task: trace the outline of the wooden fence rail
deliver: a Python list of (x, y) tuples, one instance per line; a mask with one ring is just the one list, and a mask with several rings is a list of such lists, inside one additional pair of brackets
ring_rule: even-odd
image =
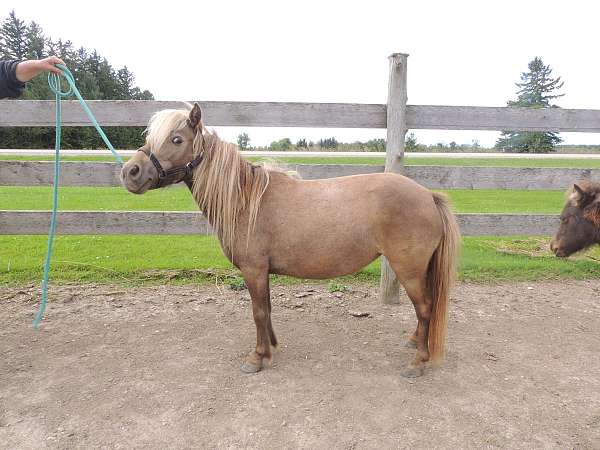
[[(212, 232), (204, 217), (198, 212), (157, 212), (147, 211), (141, 212), (119, 211), (62, 211), (58, 214), (57, 233), (65, 235), (98, 235), (147, 234), (204, 235)], [(458, 219), (462, 234), (466, 236), (505, 235), (550, 235), (555, 232), (559, 221), (558, 216), (541, 214), (458, 214)], [(47, 235), (50, 221), (50, 211), (24, 211), (0, 210), (0, 235)]]
[[(586, 179), (600, 182), (600, 169), (536, 168), (484, 167), (438, 166), (404, 166), (405, 174), (419, 183), (431, 189), (513, 189), (536, 190), (563, 190), (575, 181)], [(120, 186), (119, 165), (109, 162), (62, 162), (60, 186)], [(51, 185), (53, 180), (53, 162), (41, 161), (0, 161), (0, 185), (15, 186), (30, 186)], [(358, 174), (383, 172), (384, 167), (380, 165), (299, 164), (288, 164), (284, 166), (298, 172), (303, 179), (327, 178)]]
[[(383, 104), (258, 102), (228, 102), (198, 101), (202, 108), (204, 121), (209, 126), (286, 127), (361, 128), (387, 128), (387, 106)], [(406, 128), (411, 129), (474, 130), (508, 130), (574, 132), (600, 132), (600, 110), (549, 108), (538, 109), (509, 107), (442, 106), (419, 105), (406, 105)], [(151, 115), (160, 109), (184, 107), (184, 103), (171, 101), (98, 100), (87, 102), (102, 126), (146, 126)], [(55, 124), (54, 101), (36, 100), (21, 101), (3, 100), (0, 104), (0, 127), (51, 126)], [(77, 101), (64, 101), (63, 106), (63, 125), (68, 126), (91, 126), (90, 122)]]

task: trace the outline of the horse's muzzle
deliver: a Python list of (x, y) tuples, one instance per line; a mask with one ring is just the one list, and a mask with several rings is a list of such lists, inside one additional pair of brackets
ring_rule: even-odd
[(153, 182), (153, 178), (144, 173), (148, 171), (144, 169), (140, 163), (133, 161), (128, 161), (123, 167), (120, 174), (122, 185), (130, 192), (136, 194), (142, 194), (151, 188)]
[(560, 248), (561, 247), (557, 244), (555, 240), (552, 240), (550, 244), (550, 250), (558, 257), (566, 257), (568, 256), (567, 252)]

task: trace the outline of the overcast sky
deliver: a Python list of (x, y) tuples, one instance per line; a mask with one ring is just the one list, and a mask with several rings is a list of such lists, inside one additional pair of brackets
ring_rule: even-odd
[[(600, 109), (600, 59), (597, 55), (599, 1), (563, 1), (376, 1), (230, 1), (224, 0), (188, 2), (118, 1), (56, 1), (2, 0), (0, 11), (4, 19), (13, 8), (20, 19), (38, 21), (48, 36), (72, 40), (77, 47), (95, 48), (116, 67), (126, 66), (135, 73), (137, 85), (149, 90), (160, 100), (215, 100), (386, 103), (389, 54), (396, 52), (408, 53), (408, 104), (505, 106), (507, 100), (516, 98), (515, 84), (531, 59), (538, 55), (565, 81), (564, 96), (556, 101), (561, 107)], [(281, 137), (317, 139), (332, 136), (344, 141), (386, 136), (384, 130), (350, 130), (266, 129), (246, 128), (253, 145), (263, 145)], [(468, 143), (477, 138), (484, 146), (492, 146), (499, 134), (495, 132), (451, 131), (415, 131), (419, 143), (451, 142)], [(600, 135), (562, 132), (565, 143), (599, 143)], [(240, 129), (218, 128), (223, 137), (234, 141)]]

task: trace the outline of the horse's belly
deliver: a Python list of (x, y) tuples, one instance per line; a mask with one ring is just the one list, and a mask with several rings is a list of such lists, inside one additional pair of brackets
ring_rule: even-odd
[(323, 279), (346, 275), (356, 272), (364, 267), (378, 257), (379, 253), (375, 246), (367, 242), (347, 241), (339, 240), (335, 243), (326, 238), (322, 241), (317, 237), (311, 241), (300, 244), (289, 243), (270, 253), (270, 273), (288, 275), (302, 278)]

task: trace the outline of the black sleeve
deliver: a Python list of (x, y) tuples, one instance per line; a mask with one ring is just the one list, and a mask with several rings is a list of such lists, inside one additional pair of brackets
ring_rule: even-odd
[(16, 68), (19, 61), (15, 60), (10, 60), (6, 61), (0, 61), (0, 99), (8, 97), (15, 98), (19, 97), (22, 94), (25, 87), (25, 83), (19, 81), (16, 77)]

